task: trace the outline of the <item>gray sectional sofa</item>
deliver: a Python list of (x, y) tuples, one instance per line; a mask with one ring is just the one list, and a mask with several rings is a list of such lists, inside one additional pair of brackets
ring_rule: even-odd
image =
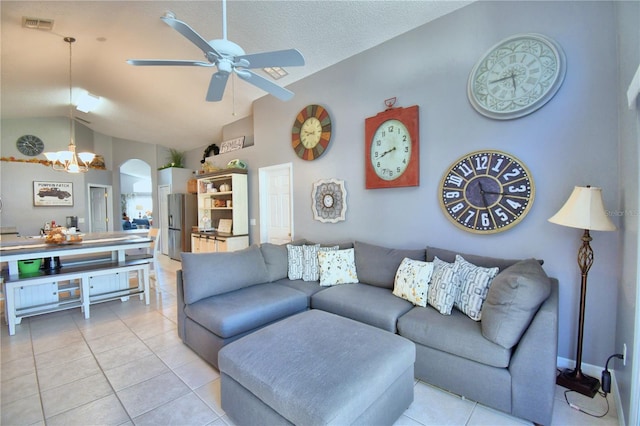
[[(468, 262), (481, 267), (497, 267), (499, 271), (488, 290), (479, 322), (454, 307), (449, 315), (443, 315), (431, 306), (418, 306), (393, 294), (395, 275), (404, 258), (430, 262), (436, 258), (454, 264), (459, 253), (431, 247), (409, 250), (387, 248), (356, 241), (333, 246), (342, 250), (353, 249), (358, 283), (323, 286), (317, 281), (290, 280), (287, 247), (270, 244), (254, 245), (242, 251), (226, 253), (182, 253), (182, 268), (177, 275), (178, 315), (178, 333), (182, 340), (208, 362), (218, 368), (218, 353), (223, 346), (268, 325), (309, 309), (318, 309), (359, 321), (402, 336), (414, 342), (416, 347), (415, 377), (429, 383), (485, 405), (538, 424), (551, 424), (556, 371), (558, 316), (558, 281), (545, 275), (540, 262), (533, 259), (514, 260), (459, 254)], [(312, 244), (303, 240), (293, 244)]]

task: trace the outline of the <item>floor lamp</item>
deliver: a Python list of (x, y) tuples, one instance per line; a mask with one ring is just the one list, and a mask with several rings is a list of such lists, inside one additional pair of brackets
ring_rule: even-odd
[(578, 336), (576, 362), (575, 369), (566, 369), (557, 376), (556, 384), (591, 397), (598, 391), (600, 384), (598, 379), (583, 374), (581, 370), (584, 321), (588, 271), (592, 267), (594, 255), (590, 245), (591, 238), (589, 230), (604, 231), (612, 231), (616, 228), (607, 215), (605, 211), (602, 199), (601, 189), (589, 186), (583, 187), (576, 186), (569, 198), (560, 210), (548, 220), (553, 223), (574, 228), (585, 229), (582, 238), (582, 244), (579, 249), (577, 259), (581, 274), (581, 286)]

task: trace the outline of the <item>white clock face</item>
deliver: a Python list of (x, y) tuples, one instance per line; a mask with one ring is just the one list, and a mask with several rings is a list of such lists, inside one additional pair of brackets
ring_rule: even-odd
[(322, 133), (322, 126), (320, 120), (314, 116), (308, 118), (302, 125), (300, 132), (300, 139), (304, 147), (308, 149), (312, 149), (317, 145), (320, 140)]
[(472, 70), (468, 83), (468, 94), (470, 102), (478, 112), (491, 118), (502, 119), (518, 118), (539, 109), (553, 97), (562, 84), (566, 68), (564, 55), (561, 48), (552, 40), (537, 34), (525, 34), (511, 37), (503, 41), (489, 50)]
[(325, 194), (323, 197), (323, 203), (325, 207), (329, 208), (333, 206), (334, 202), (333, 196), (329, 194)]
[(411, 147), (411, 139), (409, 131), (401, 121), (393, 119), (383, 122), (378, 128), (375, 133), (371, 144), (370, 159), (372, 165), (375, 172), (381, 179), (389, 181), (399, 178), (406, 170), (412, 154)]

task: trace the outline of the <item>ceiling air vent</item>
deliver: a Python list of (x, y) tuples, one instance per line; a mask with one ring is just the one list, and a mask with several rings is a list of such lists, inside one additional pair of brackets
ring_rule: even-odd
[(22, 17), (22, 27), (30, 29), (35, 29), (47, 31), (51, 31), (53, 27), (54, 21), (51, 19), (47, 19), (27, 17)]

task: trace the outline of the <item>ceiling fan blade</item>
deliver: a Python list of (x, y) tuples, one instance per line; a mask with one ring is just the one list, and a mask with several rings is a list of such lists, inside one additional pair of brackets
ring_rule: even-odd
[(211, 102), (216, 102), (221, 100), (223, 96), (225, 89), (226, 84), (230, 73), (222, 72), (217, 72), (212, 75), (209, 87), (207, 93), (206, 97), (206, 101)]
[(236, 70), (238, 77), (269, 93), (275, 97), (283, 101), (289, 101), (294, 95), (294, 93), (278, 85), (255, 73), (247, 69), (240, 70)]
[(129, 59), (127, 63), (137, 66), (200, 66), (211, 67), (216, 65), (211, 63), (201, 61), (179, 60), (166, 60), (144, 59)]
[(260, 68), (276, 66), (282, 67), (289, 66), (301, 66), (305, 64), (303, 55), (296, 49), (286, 49), (288, 50), (283, 50), (236, 56), (235, 61), (243, 59), (248, 61), (250, 65), (245, 68)]
[(194, 30), (187, 24), (177, 19), (170, 17), (163, 16), (165, 17), (161, 17), (162, 20), (181, 34), (202, 50), (205, 54), (212, 53), (219, 58), (221, 55), (203, 38)]

